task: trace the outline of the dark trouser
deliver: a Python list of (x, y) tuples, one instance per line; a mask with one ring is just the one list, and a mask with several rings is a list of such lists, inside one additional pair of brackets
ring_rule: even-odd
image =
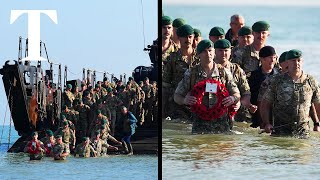
[(213, 134), (226, 133), (231, 131), (232, 127), (232, 121), (227, 114), (222, 117), (217, 119), (215, 119), (211, 121), (203, 120), (199, 118), (195, 115), (193, 115), (193, 120), (192, 133), (195, 134)]
[(121, 141), (122, 141), (122, 144), (124, 148), (126, 153), (129, 154), (129, 153), (133, 154), (133, 149), (130, 141), (131, 137), (131, 135), (127, 135), (129, 136), (124, 136)]
[(299, 138), (306, 138), (310, 137), (310, 130), (309, 123), (307, 122), (302, 122), (297, 124), (291, 123), (275, 124), (272, 134), (274, 136), (291, 136)]

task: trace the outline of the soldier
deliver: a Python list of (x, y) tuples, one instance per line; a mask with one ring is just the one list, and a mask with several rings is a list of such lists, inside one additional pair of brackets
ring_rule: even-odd
[(84, 104), (82, 100), (80, 100), (78, 105), (76, 107), (75, 105), (75, 110), (79, 112), (79, 117), (76, 128), (77, 142), (80, 137), (88, 136), (87, 135), (89, 127), (88, 126), (90, 122), (89, 119), (90, 112), (90, 108), (89, 106)]
[(241, 68), (245, 71), (246, 74), (255, 70), (259, 67), (260, 63), (259, 58), (259, 51), (265, 46), (267, 38), (268, 38), (270, 34), (269, 31), (270, 26), (267, 22), (263, 21), (259, 21), (255, 23), (254, 23), (252, 27), (254, 39), (253, 43), (249, 45), (245, 46), (243, 52), (241, 56), (233, 57), (232, 62), (235, 63), (239, 64)]
[(66, 158), (70, 153), (69, 146), (67, 144), (63, 143), (62, 138), (62, 137), (63, 136), (59, 135), (54, 136), (56, 137), (56, 143), (53, 148), (52, 151), (52, 155), (54, 158), (54, 160), (66, 160)]
[(144, 120), (145, 118), (145, 125), (147, 126), (151, 125), (151, 123), (153, 120), (152, 111), (153, 113), (153, 103), (154, 95), (152, 89), (153, 89), (151, 84), (149, 84), (149, 79), (147, 76), (144, 81), (144, 86), (143, 84), (142, 90), (144, 91), (145, 97), (145, 101), (143, 105), (145, 115)]
[(234, 14), (236, 15), (232, 15), (230, 19), (230, 27), (231, 27), (227, 32), (225, 38), (225, 39), (229, 40), (230, 43), (231, 41), (231, 46), (236, 47), (234, 46), (238, 45), (238, 31), (244, 26), (245, 22), (245, 21), (244, 17), (238, 14)]
[[(167, 114), (170, 116), (175, 116), (175, 112), (179, 117), (180, 115), (178, 112), (185, 114), (185, 108), (178, 105), (173, 102), (173, 96), (172, 98), (173, 93), (179, 82), (183, 77), (184, 72), (191, 67), (192, 67), (199, 63), (199, 60), (195, 53), (194, 49), (192, 47), (194, 36), (194, 29), (189, 25), (183, 25), (178, 29), (177, 33), (179, 37), (181, 44), (181, 48), (177, 52), (171, 53), (167, 59), (167, 63), (164, 67), (164, 70), (162, 80), (162, 98), (163, 105), (162, 112), (165, 118)], [(173, 110), (174, 108), (174, 112), (170, 112), (166, 112), (166, 110)], [(186, 113), (185, 118), (187, 118), (190, 116)], [(147, 94), (145, 94), (146, 98), (147, 100)], [(164, 108), (167, 107), (167, 109)], [(176, 118), (178, 117), (173, 117)]]
[(53, 133), (51, 130), (47, 131), (47, 135), (48, 139), (42, 142), (44, 142), (44, 148), (46, 155), (46, 156), (50, 157), (48, 156), (52, 156), (52, 152), (53, 148), (56, 143), (56, 141), (53, 135)]
[(106, 142), (101, 139), (100, 138), (100, 130), (98, 130), (94, 132), (95, 136), (91, 139), (91, 143), (90, 144), (96, 152), (96, 156), (98, 157), (102, 156), (106, 156), (107, 155), (107, 151), (108, 145)]
[(198, 44), (202, 39), (201, 32), (199, 29), (194, 28), (194, 35), (193, 48), (196, 48)]
[(231, 43), (226, 39), (219, 39), (221, 40), (217, 40), (214, 44), (215, 52), (216, 56), (215, 57), (214, 62), (221, 65), (225, 68), (230, 71), (238, 88), (240, 91), (241, 99), (241, 103), (242, 107), (240, 107), (240, 102), (234, 107), (236, 111), (239, 109), (238, 113), (236, 114), (234, 119), (237, 121), (244, 121), (247, 120), (243, 118), (251, 118), (251, 116), (248, 109), (253, 113), (257, 110), (257, 106), (252, 104), (251, 105), (250, 98), (251, 96), (250, 89), (246, 76), (244, 72), (240, 67), (238, 64), (232, 63), (229, 61), (230, 57), (231, 49)]
[(130, 98), (131, 96), (130, 103), (130, 108), (129, 106), (130, 112), (131, 110), (136, 117), (138, 115), (138, 111), (137, 108), (138, 102), (141, 98), (141, 91), (139, 85), (134, 81), (133, 77), (129, 77), (129, 81), (127, 82), (130, 82), (131, 87), (129, 91), (130, 91)]
[(93, 122), (91, 124), (89, 130), (89, 134), (92, 135), (93, 135), (94, 131), (99, 129), (99, 128), (103, 121), (106, 121), (104, 122), (108, 125), (106, 126), (109, 126), (108, 118), (104, 115), (101, 112), (101, 110), (97, 110), (97, 116)]
[[(110, 129), (103, 125), (101, 125), (100, 128), (100, 139), (101, 139), (107, 143), (108, 139), (109, 140), (117, 144), (122, 145), (122, 143), (109, 134)], [(119, 150), (115, 147), (110, 145), (109, 144), (108, 149), (117, 150)]]
[(170, 17), (168, 16), (162, 16), (162, 63), (163, 66), (166, 62), (167, 57), (171, 54), (170, 53), (178, 51), (179, 47), (179, 46), (175, 44), (173, 40), (171, 38), (173, 31), (172, 21)]
[(97, 105), (96, 109), (101, 111), (102, 114), (106, 116), (109, 121), (111, 118), (111, 112), (109, 108), (106, 104), (105, 102), (104, 104), (104, 100), (100, 99), (99, 99), (96, 104)]
[(42, 159), (44, 155), (43, 154), (45, 150), (42, 148), (44, 147), (42, 142), (39, 140), (38, 139), (38, 134), (37, 132), (33, 132), (32, 135), (32, 140), (28, 142), (24, 149), (24, 153), (25, 152), (29, 153), (30, 157), (30, 160), (40, 160)]
[[(68, 106), (64, 105), (63, 104), (62, 111), (60, 114), (61, 116), (64, 115), (67, 120), (72, 122), (73, 123), (69, 123), (69, 127), (73, 130), (75, 130), (75, 128), (77, 125), (78, 117), (77, 117), (79, 113), (73, 110), (69, 110)], [(65, 121), (64, 120), (63, 118), (61, 122)]]
[(82, 143), (78, 144), (75, 150), (74, 156), (77, 157), (92, 157), (90, 156), (96, 157), (97, 154), (93, 147), (90, 144), (90, 139), (87, 137), (83, 137), (82, 139)]
[(73, 150), (74, 149), (76, 140), (75, 133), (71, 128), (70, 129), (67, 121), (63, 121), (63, 127), (61, 127), (58, 129), (57, 130), (54, 134), (56, 135), (54, 136), (61, 135), (63, 139), (63, 142), (70, 146), (69, 149)]
[(83, 102), (84, 104), (89, 106), (90, 108), (94, 103), (91, 99), (90, 92), (88, 91), (84, 91), (83, 96)]
[[(315, 109), (319, 118), (320, 113), (320, 91), (318, 83), (313, 76), (310, 75), (303, 72), (302, 67), (303, 60), (302, 57), (302, 53), (300, 50), (292, 49), (286, 55), (286, 60), (288, 63), (288, 72), (279, 74), (276, 78), (270, 78), (270, 85), (267, 90), (261, 103), (261, 113), (262, 119), (265, 124), (265, 132), (270, 133), (272, 129), (272, 135), (289, 135), (301, 138), (305, 138), (309, 137), (309, 111), (312, 103), (314, 103)], [(314, 126), (319, 128), (319, 122), (315, 122)], [(270, 111), (272, 107), (272, 116), (270, 116)], [(273, 122), (270, 120), (273, 119)]]
[(63, 103), (61, 104), (68, 106), (70, 108), (72, 107), (73, 103), (73, 102), (75, 98), (72, 92), (71, 93), (72, 86), (71, 84), (67, 84), (67, 87), (63, 94)]
[[(248, 79), (249, 84), (251, 92), (251, 102), (259, 107), (260, 107), (260, 103), (258, 99), (259, 90), (263, 81), (273, 75), (278, 73), (278, 69), (274, 68), (277, 60), (277, 56), (274, 48), (270, 46), (265, 46), (260, 50), (259, 54), (261, 65), (258, 69), (252, 72), (251, 71), (251, 75)], [(259, 111), (257, 111), (257, 112), (253, 114), (252, 120), (252, 124), (250, 126), (255, 128), (261, 125), (262, 125), (261, 119)]]
[(154, 81), (152, 83), (152, 95), (153, 93), (152, 98), (153, 96), (152, 101), (152, 111), (153, 121), (153, 125), (157, 125), (158, 121), (158, 90), (157, 83), (158, 82)]
[(179, 49), (180, 47), (180, 41), (179, 37), (177, 33), (178, 28), (179, 28), (184, 25), (186, 24), (184, 19), (180, 18), (178, 18), (174, 20), (172, 24), (173, 28), (173, 31), (171, 39), (172, 39), (174, 43), (178, 46)]
[(115, 124), (117, 119), (117, 107), (119, 107), (122, 103), (119, 99), (118, 97), (114, 96), (112, 89), (113, 88), (108, 88), (107, 91), (108, 91), (108, 95), (105, 100), (107, 102), (107, 106), (108, 106), (111, 112), (111, 134), (114, 135), (115, 128)]
[[(200, 64), (196, 65), (186, 72), (183, 78), (179, 83), (174, 95), (175, 102), (181, 105), (193, 105), (197, 102), (197, 98), (191, 95), (190, 92), (193, 86), (202, 80), (209, 79), (214, 79), (219, 81), (224, 84), (229, 92), (230, 96), (226, 97), (222, 100), (222, 104), (226, 107), (230, 106), (237, 103), (240, 98), (240, 94), (236, 84), (234, 82), (232, 76), (229, 71), (225, 70), (225, 68), (218, 64), (213, 61), (214, 55), (212, 46), (212, 42), (209, 40), (202, 40), (197, 47), (197, 53), (200, 58)], [(212, 121), (207, 121), (200, 119), (197, 114), (193, 114), (193, 122), (192, 133), (218, 133), (229, 132), (232, 127), (232, 122), (227, 113), (226, 113), (221, 117), (216, 119), (212, 119)], [(202, 103), (207, 106), (211, 107), (217, 103), (217, 98), (211, 93), (205, 93)]]
[(78, 103), (79, 105), (79, 101), (82, 100), (82, 94), (83, 93), (79, 92), (79, 88), (80, 87), (76, 86), (73, 93), (75, 98), (73, 102), (73, 107), (77, 105)]
[(137, 113), (136, 113), (138, 117), (138, 123), (139, 121), (138, 125), (141, 125), (139, 126), (143, 125), (144, 121), (144, 110), (143, 105), (145, 101), (145, 94), (143, 90), (142, 91), (143, 84), (144, 86), (143, 81), (140, 81), (139, 84), (139, 90), (141, 95), (137, 103)]
[(210, 30), (209, 34), (209, 38), (214, 44), (217, 40), (221, 39), (224, 39), (225, 37), (225, 33), (223, 29), (224, 28), (218, 27), (214, 27)]
[(234, 58), (241, 57), (244, 51), (244, 47), (253, 43), (253, 38), (252, 31), (251, 27), (245, 26), (244, 26), (239, 30), (238, 35), (238, 43), (232, 50), (231, 54), (232, 58)]
[(122, 131), (121, 133), (122, 135), (122, 139), (121, 139), (123, 147), (124, 147), (125, 151), (126, 154), (131, 155), (133, 154), (133, 148), (130, 141), (131, 137), (135, 132), (137, 120), (134, 115), (130, 112), (129, 112), (125, 106), (122, 106), (121, 109), (121, 116), (119, 122), (122, 128), (121, 127)]

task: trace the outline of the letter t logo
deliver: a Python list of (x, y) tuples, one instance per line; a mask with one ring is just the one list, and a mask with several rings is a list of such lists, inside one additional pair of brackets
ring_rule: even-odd
[(19, 17), (26, 12), (28, 15), (28, 55), (27, 57), (22, 59), (23, 60), (36, 60), (34, 61), (42, 60), (46, 60), (46, 59), (40, 56), (40, 14), (43, 13), (49, 16), (51, 20), (57, 24), (57, 14), (56, 10), (11, 10), (11, 17), (10, 24), (11, 24)]

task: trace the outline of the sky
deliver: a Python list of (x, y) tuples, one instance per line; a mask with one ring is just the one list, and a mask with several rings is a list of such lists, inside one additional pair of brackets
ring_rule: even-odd
[[(130, 76), (135, 67), (142, 65), (148, 66), (151, 64), (148, 54), (142, 50), (151, 43), (158, 37), (158, 5), (157, 0), (116, 0), (118, 1), (95, 0), (86, 1), (72, 0), (0, 0), (0, 26), (1, 30), (0, 37), (1, 41), (0, 46), (0, 64), (1, 68), (6, 60), (17, 60), (18, 56), (18, 42), (19, 36), (26, 38), (28, 29), (27, 24), (27, 14), (23, 15), (10, 25), (10, 14), (11, 10), (56, 10), (58, 23), (56, 25), (47, 15), (41, 15), (41, 39), (46, 45), (50, 60), (68, 67), (68, 80), (82, 78), (82, 69), (86, 68), (113, 73), (118, 76), (124, 73)], [(0, 80), (0, 123), (4, 116), (6, 105), (7, 103), (2, 80)], [(98, 73), (97, 78), (102, 80), (103, 74)], [(43, 63), (44, 68), (49, 67), (47, 63)], [(54, 66), (54, 70), (57, 70), (57, 66)]]
[(320, 6), (320, 1), (318, 0), (267, 0), (263, 1), (255, 0), (195, 0), (163, 0), (162, 2), (165, 4), (171, 4), (198, 5), (205, 5), (203, 4), (210, 5), (230, 5), (249, 6), (254, 6), (258, 5), (269, 6), (296, 6), (312, 6), (312, 7), (316, 6)]

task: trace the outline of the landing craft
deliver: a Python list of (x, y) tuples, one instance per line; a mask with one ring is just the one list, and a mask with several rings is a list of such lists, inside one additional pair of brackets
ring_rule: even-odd
[[(48, 62), (40, 61), (22, 61), (23, 49), (25, 58), (28, 53), (28, 40), (21, 37), (19, 39), (19, 53), (18, 60), (10, 61), (11, 60), (6, 61), (3, 67), (0, 71), (2, 78), (12, 119), (15, 129), (20, 137), (7, 152), (21, 152), (30, 138), (31, 133), (34, 131), (40, 132), (38, 137), (44, 136), (46, 129), (56, 130), (58, 127), (58, 122), (60, 118), (62, 99), (62, 65), (56, 63), (50, 62), (46, 48), (45, 43), (41, 42), (40, 55), (43, 48)], [(157, 153), (158, 145), (158, 127), (148, 128), (144, 128), (142, 126), (136, 130), (136, 134), (132, 138), (132, 143), (136, 153)], [(87, 69), (83, 69), (83, 74), (82, 81), (86, 81), (89, 84), (96, 84), (96, 73), (103, 73), (103, 77), (111, 80), (109, 81), (119, 80), (111, 73), (92, 70)], [(80, 88), (81, 79), (67, 80), (67, 66), (65, 66), (63, 80), (64, 89), (69, 82), (74, 87), (79, 86)], [(43, 70), (43, 63), (49, 63), (50, 69)], [(149, 54), (154, 52), (154, 45), (148, 47)], [(124, 74), (120, 76), (120, 80), (126, 81), (126, 75)], [(158, 80), (153, 76), (149, 74), (147, 76), (153, 80)], [(54, 72), (54, 66), (58, 66), (58, 72)], [(56, 81), (54, 79), (54, 73), (57, 73), (58, 77)], [(146, 77), (143, 75), (137, 75), (137, 79)], [(150, 57), (157, 58), (156, 56), (150, 54)], [(154, 62), (157, 62), (155, 58), (150, 60)]]

